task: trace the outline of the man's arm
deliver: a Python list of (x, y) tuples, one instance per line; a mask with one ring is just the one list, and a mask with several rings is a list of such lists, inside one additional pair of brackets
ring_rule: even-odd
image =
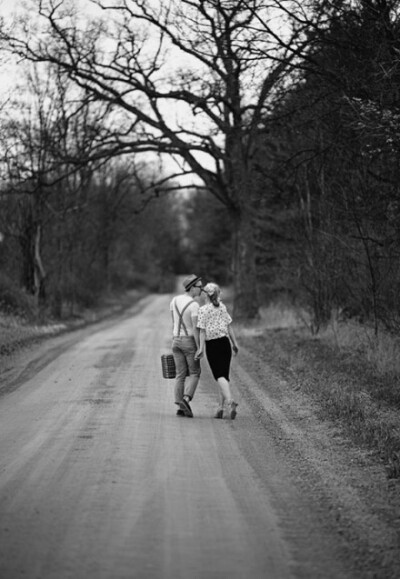
[(172, 333), (173, 335), (174, 327), (174, 312), (173, 307), (174, 309), (175, 298), (174, 298), (170, 305), (170, 309), (172, 322)]
[(200, 343), (195, 356), (195, 359), (200, 359), (204, 356), (205, 336), (205, 331), (206, 330), (202, 329), (199, 331), (200, 335), (199, 341)]
[(198, 318), (197, 315), (192, 317), (193, 327), (193, 333), (196, 345), (196, 348), (199, 348), (200, 344), (200, 334), (199, 329), (197, 326), (197, 322)]

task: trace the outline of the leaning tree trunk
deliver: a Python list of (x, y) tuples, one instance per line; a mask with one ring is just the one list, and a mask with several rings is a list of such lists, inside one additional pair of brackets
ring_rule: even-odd
[(35, 230), (34, 247), (34, 293), (36, 300), (36, 304), (38, 311), (44, 305), (46, 300), (45, 285), (45, 280), (46, 276), (41, 257), (41, 227), (38, 223)]
[(41, 225), (29, 223), (20, 238), (20, 242), (22, 255), (22, 285), (28, 292), (34, 296), (36, 310), (38, 314), (40, 309), (44, 305), (45, 299), (45, 273), (41, 258)]

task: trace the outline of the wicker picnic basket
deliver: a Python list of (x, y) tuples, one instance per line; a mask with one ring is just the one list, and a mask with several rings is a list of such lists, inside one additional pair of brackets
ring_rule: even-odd
[(175, 378), (176, 376), (176, 369), (174, 359), (172, 354), (165, 354), (161, 356), (162, 373), (164, 378), (169, 379)]

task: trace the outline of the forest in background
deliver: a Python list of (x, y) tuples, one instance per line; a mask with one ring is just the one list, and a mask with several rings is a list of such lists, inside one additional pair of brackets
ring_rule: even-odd
[[(139, 287), (152, 291), (170, 291), (174, 275), (193, 271), (221, 283), (233, 283), (238, 295), (247, 294), (238, 305), (251, 317), (259, 306), (281, 298), (311, 312), (312, 332), (318, 332), (336, 314), (372, 323), (377, 334), (381, 327), (397, 333), (400, 325), (399, 282), (400, 209), (399, 190), (399, 69), (400, 39), (398, 2), (386, 0), (286, 2), (209, 0), (196, 3), (198, 36), (201, 22), (213, 23), (214, 37), (207, 36), (207, 50), (225, 65), (224, 73), (205, 86), (186, 71), (179, 79), (179, 100), (206, 115), (220, 111), (222, 139), (210, 131), (201, 141), (216, 163), (213, 171), (198, 166), (198, 158), (188, 155), (177, 128), (172, 137), (161, 123), (162, 135), (146, 132), (140, 124), (141, 100), (137, 108), (123, 100), (120, 84), (114, 93), (101, 89), (98, 54), (94, 50), (83, 59), (83, 42), (76, 31), (65, 41), (65, 14), (56, 19), (56, 2), (40, 2), (40, 8), (51, 29), (49, 45), (34, 45), (1, 24), (1, 53), (19, 54), (21, 73), (16, 92), (1, 107), (0, 278), (0, 307), (62, 318), (82, 306), (91, 306), (103, 295)], [(166, 177), (158, 158), (163, 154), (180, 155), (202, 181), (201, 185), (180, 185), (179, 176)], [(139, 88), (152, 102), (164, 96), (139, 65), (138, 55), (123, 56), (131, 64), (130, 81), (137, 92), (135, 73), (143, 79)], [(248, 62), (249, 50), (259, 72), (268, 67), (253, 104)], [(279, 38), (266, 15), (280, 9), (288, 27)], [(131, 2), (129, 22), (145, 14), (148, 23), (155, 25), (140, 3)], [(193, 35), (191, 49), (206, 54)], [(199, 89), (208, 104), (192, 99)]]

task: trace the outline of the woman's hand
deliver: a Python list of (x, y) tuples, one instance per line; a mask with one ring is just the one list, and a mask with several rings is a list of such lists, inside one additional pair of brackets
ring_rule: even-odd
[(198, 348), (198, 350), (196, 352), (195, 357), (194, 355), (195, 360), (198, 360), (202, 358), (204, 354), (204, 353), (202, 349), (203, 348)]

